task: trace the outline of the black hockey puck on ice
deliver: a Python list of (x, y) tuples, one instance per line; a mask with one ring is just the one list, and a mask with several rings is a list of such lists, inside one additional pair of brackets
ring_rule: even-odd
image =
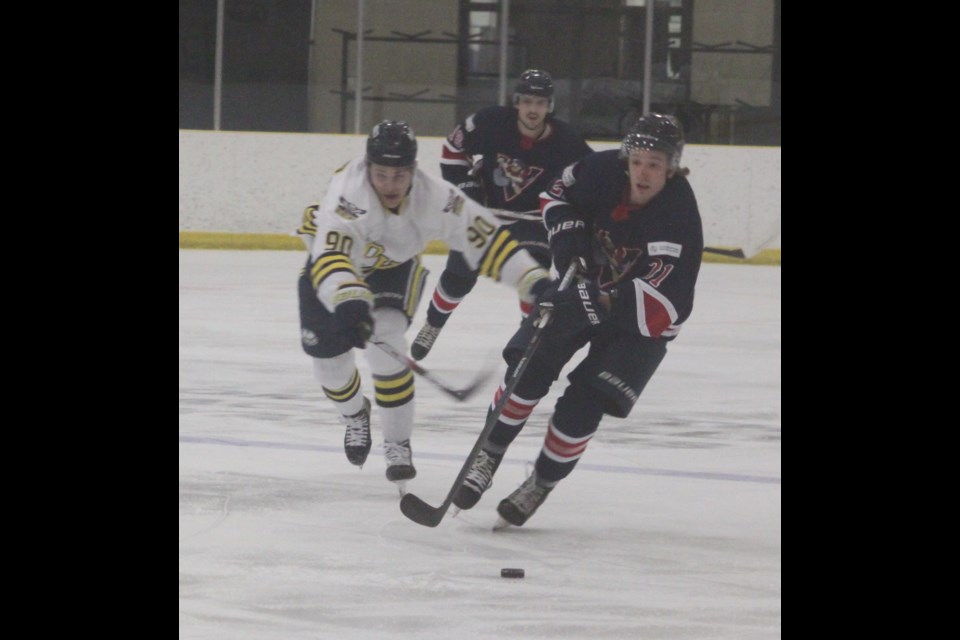
[(525, 575), (524, 569), (520, 568), (502, 568), (500, 574), (502, 578), (523, 578)]

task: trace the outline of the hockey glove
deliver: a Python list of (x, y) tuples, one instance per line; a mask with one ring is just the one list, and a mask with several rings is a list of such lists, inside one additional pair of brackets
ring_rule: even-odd
[(553, 312), (550, 327), (559, 333), (572, 335), (590, 327), (598, 325), (606, 319), (609, 314), (600, 299), (601, 293), (596, 283), (589, 280), (580, 280), (563, 291), (558, 291), (559, 282), (555, 282), (542, 294), (539, 301), (540, 305), (553, 305)]
[(524, 318), (528, 317), (536, 307), (536, 305), (543, 293), (550, 288), (553, 282), (550, 278), (549, 272), (541, 266), (531, 270), (522, 278), (518, 284), (519, 299), (521, 314)]
[(547, 278), (543, 278), (534, 282), (529, 288), (530, 296), (535, 303), (538, 303), (544, 299), (544, 295), (551, 291), (555, 291), (558, 285), (557, 282)]
[(475, 180), (468, 180), (468, 181), (455, 185), (459, 188), (471, 199), (483, 205), (485, 200), (481, 183)]
[(580, 257), (589, 258), (592, 254), (591, 234), (588, 230), (583, 220), (574, 219), (559, 221), (549, 229), (549, 244), (555, 267), (560, 274), (565, 273), (572, 260)]
[(335, 303), (334, 312), (339, 332), (344, 335), (352, 346), (363, 349), (373, 332), (374, 321), (371, 314), (373, 295), (364, 283), (355, 282), (341, 285), (334, 297)]

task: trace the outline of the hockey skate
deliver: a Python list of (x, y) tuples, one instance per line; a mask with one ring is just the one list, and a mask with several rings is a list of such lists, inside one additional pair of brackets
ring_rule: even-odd
[(476, 505), (482, 495), (492, 484), (492, 478), (502, 460), (502, 456), (493, 456), (481, 449), (478, 455), (457, 491), (453, 499), (454, 506), (459, 510), (469, 509)]
[(383, 446), (385, 459), (387, 465), (385, 474), (388, 481), (395, 482), (402, 497), (405, 492), (405, 485), (407, 480), (413, 479), (416, 475), (416, 470), (412, 463), (412, 451), (409, 440), (395, 443), (385, 441)]
[(372, 446), (370, 426), (370, 401), (365, 397), (362, 410), (352, 416), (341, 416), (341, 420), (345, 425), (344, 447), (347, 459), (351, 464), (362, 467), (367, 458)]
[(417, 334), (410, 348), (411, 355), (414, 359), (419, 361), (426, 357), (434, 344), (442, 328), (433, 326), (427, 321)]
[(526, 479), (522, 485), (506, 498), (499, 503), (497, 510), (500, 517), (494, 529), (500, 529), (508, 525), (521, 526), (532, 516), (554, 488), (545, 486), (537, 482), (537, 476), (535, 472)]

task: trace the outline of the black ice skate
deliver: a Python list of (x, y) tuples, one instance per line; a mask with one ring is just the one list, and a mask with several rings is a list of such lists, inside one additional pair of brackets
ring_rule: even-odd
[(385, 475), (389, 481), (397, 483), (401, 496), (404, 492), (406, 481), (412, 479), (416, 476), (416, 470), (412, 463), (412, 451), (409, 440), (396, 443), (384, 442), (384, 454), (387, 465)]
[(500, 528), (509, 524), (516, 526), (522, 526), (537, 510), (546, 499), (553, 487), (548, 487), (538, 483), (535, 471), (524, 482), (519, 488), (499, 503), (497, 510), (502, 520), (498, 522), (494, 529)]
[(411, 346), (411, 355), (414, 359), (419, 361), (426, 357), (434, 344), (442, 328), (443, 327), (436, 327), (427, 322), (419, 331)]
[(481, 449), (464, 479), (463, 484), (458, 488), (452, 503), (459, 509), (464, 510), (469, 509), (476, 505), (482, 495), (492, 484), (492, 478), (502, 460), (502, 456), (493, 456)]
[(365, 463), (372, 446), (370, 427), (370, 401), (365, 397), (363, 407), (358, 413), (350, 416), (342, 416), (341, 420), (346, 426), (344, 441), (345, 452), (349, 462), (354, 465), (361, 466)]

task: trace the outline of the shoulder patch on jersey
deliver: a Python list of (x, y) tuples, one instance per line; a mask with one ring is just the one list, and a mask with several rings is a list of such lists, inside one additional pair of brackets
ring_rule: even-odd
[(647, 244), (647, 252), (649, 256), (663, 255), (667, 255), (675, 257), (680, 257), (682, 249), (682, 245), (671, 242), (652, 242)]
[(476, 114), (472, 114), (466, 118), (465, 123), (465, 127), (468, 132), (474, 131), (476, 127), (474, 120), (474, 115)]
[(458, 150), (463, 148), (463, 140), (464, 136), (463, 129), (458, 125), (448, 138), (448, 141)]
[(447, 202), (443, 209), (443, 213), (452, 213), (455, 215), (459, 215), (464, 205), (464, 198), (452, 190), (449, 193)]
[(564, 168), (561, 178), (562, 182), (564, 186), (569, 187), (576, 183), (576, 179), (574, 173), (574, 168), (577, 163), (574, 163)]
[(359, 207), (348, 201), (342, 196), (340, 196), (338, 205), (335, 210), (336, 214), (348, 220), (354, 220), (368, 211)]

